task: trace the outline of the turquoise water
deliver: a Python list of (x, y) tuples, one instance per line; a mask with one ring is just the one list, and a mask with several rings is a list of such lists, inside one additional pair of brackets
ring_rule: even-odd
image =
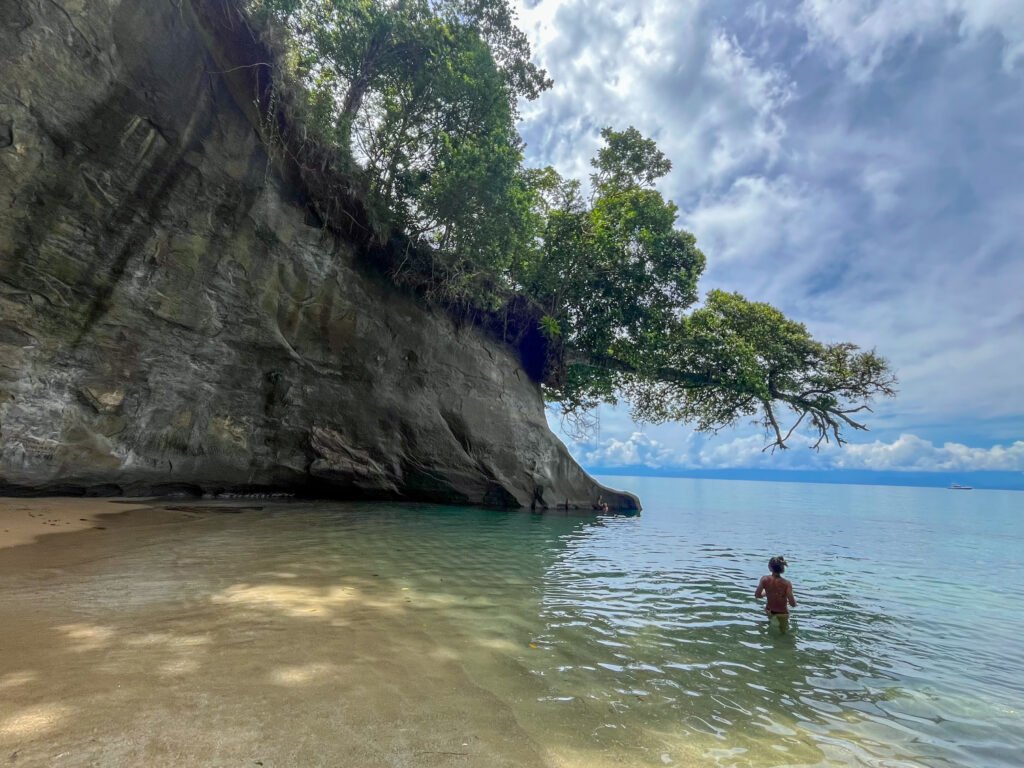
[[(262, 735), (267, 741), (295, 738), (309, 720), (302, 707), (334, 707), (358, 690), (377, 714), (392, 700), (403, 701), (402, 739), (425, 739), (458, 721), (482, 740), (477, 762), (459, 762), (474, 749), (471, 736), (452, 735), (452, 746), (422, 754), (449, 755), (450, 765), (700, 765), (1018, 766), (1024, 746), (1024, 618), (1017, 605), (1024, 594), (1024, 493), (617, 477), (604, 482), (639, 493), (646, 508), (641, 516), (596, 519), (411, 505), (281, 503), (236, 515), (202, 515), (186, 524), (112, 530), (79, 544), (61, 568), (35, 572), (23, 562), (3, 575), (2, 621), (16, 612), (32, 641), (8, 649), (0, 679), (34, 681), (14, 690), (28, 714), (73, 689), (90, 702), (104, 701), (90, 690), (113, 690), (104, 673), (134, 679), (156, 668), (165, 697), (180, 690), (183, 701), (217, 702), (216, 691), (265, 674), (266, 684), (250, 695), (275, 708), (277, 687), (326, 675), (333, 682), (287, 703), (294, 718), (276, 737), (271, 723)], [(752, 593), (770, 555), (786, 554), (798, 602), (789, 636), (768, 628)], [(219, 717), (232, 728), (231, 702), (196, 711), (197, 729)], [(140, 711), (149, 705), (122, 692), (108, 706)], [(257, 644), (262, 658), (291, 660), (257, 667), (240, 639)], [(61, 727), (55, 714), (44, 744), (58, 745)], [(529, 744), (532, 757), (512, 755), (504, 744)], [(72, 654), (50, 635), (79, 642)], [(318, 754), (330, 754), (329, 736), (319, 736)], [(351, 725), (345, 755), (362, 732)], [(429, 716), (434, 707), (450, 707), (443, 718)], [(377, 723), (365, 738), (383, 739)], [(509, 713), (491, 723), (484, 713)]]
[[(1018, 493), (883, 487), (606, 478), (642, 495), (648, 508), (642, 519), (608, 522), (608, 534), (590, 537), (580, 557), (570, 557), (569, 571), (608, 588), (619, 611), (609, 614), (611, 626), (626, 627), (639, 616), (657, 614), (666, 653), (650, 665), (682, 671), (682, 676), (636, 673), (639, 687), (683, 687), (712, 702), (708, 728), (728, 741), (730, 731), (747, 725), (771, 731), (782, 723), (787, 737), (813, 744), (826, 755), (868, 765), (1019, 765), (1024, 739), (1024, 619), (1016, 604), (1024, 591), (1024, 496)], [(794, 613), (794, 636), (786, 639), (767, 633), (751, 614), (749, 595), (768, 553), (786, 553), (799, 604)], [(599, 560), (622, 571), (622, 577), (602, 577), (593, 566)], [(677, 665), (665, 659), (690, 652), (696, 663)]]

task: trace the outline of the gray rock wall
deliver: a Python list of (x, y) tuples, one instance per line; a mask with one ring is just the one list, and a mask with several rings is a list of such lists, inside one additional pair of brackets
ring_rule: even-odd
[(246, 112), (244, 94), (232, 93), (187, 0), (78, 0), (0, 0), (0, 489), (12, 491), (120, 493), (285, 491), (347, 497), (396, 498), (513, 506), (573, 504), (588, 507), (600, 492), (618, 509), (635, 507), (635, 499), (600, 488), (578, 467), (546, 425), (539, 389), (525, 374), (512, 351), (395, 291), (387, 280), (355, 265), (351, 248), (325, 232), (302, 205), (303, 192), (280, 178)]

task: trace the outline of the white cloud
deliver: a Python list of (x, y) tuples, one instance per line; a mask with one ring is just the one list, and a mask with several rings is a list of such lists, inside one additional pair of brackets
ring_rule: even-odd
[(634, 432), (624, 440), (610, 438), (589, 449), (584, 448), (583, 460), (586, 464), (594, 466), (614, 467), (644, 466), (655, 469), (678, 465), (681, 457), (679, 452), (640, 432)]
[(878, 441), (867, 444), (848, 445), (844, 450), (836, 452), (833, 463), (837, 468), (854, 469), (917, 471), (1024, 471), (1024, 441), (1017, 441), (1008, 446), (996, 445), (989, 448), (970, 447), (959, 443), (947, 442), (939, 446), (911, 434), (904, 434), (891, 444)]
[[(751, 435), (751, 436), (735, 438), (727, 442), (719, 444), (712, 443), (701, 448), (697, 454), (697, 460), (696, 465), (702, 468), (747, 468), (764, 466), (767, 458), (771, 455), (764, 450), (766, 441), (763, 436)], [(770, 465), (776, 468), (780, 467), (779, 461), (773, 461)]]
[(794, 225), (799, 225), (799, 221), (813, 202), (806, 191), (801, 189), (788, 176), (771, 179), (761, 176), (744, 176), (735, 180), (726, 191), (702, 196), (697, 206), (684, 216), (684, 225), (698, 236), (702, 246), (714, 255), (713, 267), (771, 252), (785, 245)]
[(1004, 69), (1011, 70), (1024, 56), (1024, 4), (1017, 0), (803, 0), (798, 15), (806, 27), (812, 43), (821, 49), (845, 58), (848, 75), (855, 81), (863, 82), (871, 78), (896, 46), (907, 43), (916, 44), (948, 27), (964, 39), (972, 42), (989, 35), (1002, 40), (1002, 58)]
[(598, 131), (604, 124), (619, 128), (634, 125), (657, 140), (676, 166), (665, 186), (677, 199), (729, 181), (730, 175), (745, 168), (770, 164), (778, 155), (786, 132), (779, 110), (790, 99), (790, 85), (780, 70), (760, 67), (742, 48), (735, 38), (719, 27), (714, 4), (706, 0), (682, 3), (671, 0), (647, 0), (641, 3), (619, 0), (543, 0), (532, 7), (520, 6), (520, 23), (532, 38), (535, 54), (556, 81), (553, 90), (534, 103), (523, 105), (523, 132), (529, 140), (528, 154), (533, 162), (554, 164), (562, 173), (584, 179), (590, 171), (588, 163), (599, 144)]
[(822, 263), (822, 255), (836, 248), (845, 215), (840, 205), (827, 190), (817, 189), (788, 175), (781, 174), (774, 177), (752, 175), (737, 177), (727, 189), (702, 195), (697, 204), (681, 217), (681, 224), (696, 235), (700, 246), (708, 256), (707, 285), (743, 293), (752, 298), (788, 305), (793, 297), (803, 294), (800, 284), (809, 280)]
[(772, 453), (765, 451), (766, 438), (758, 435), (732, 438), (724, 441), (687, 439), (674, 446), (639, 431), (624, 439), (610, 438), (593, 445), (579, 447), (577, 451), (586, 466), (600, 468), (646, 467), (654, 469), (833, 469), (887, 471), (963, 471), (1024, 471), (1024, 441), (982, 448), (949, 441), (939, 445), (911, 434), (903, 434), (890, 443), (878, 440), (871, 443), (849, 444), (841, 448), (829, 444), (820, 452), (811, 451), (809, 439), (797, 437), (788, 451)]
[(896, 209), (901, 201), (899, 186), (903, 175), (893, 167), (879, 164), (870, 164), (862, 170), (861, 185), (866, 194), (870, 197), (874, 210), (878, 213), (884, 213)]

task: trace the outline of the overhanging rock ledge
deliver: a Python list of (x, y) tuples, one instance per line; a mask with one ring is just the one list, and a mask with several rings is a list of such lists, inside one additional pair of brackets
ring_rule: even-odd
[(579, 467), (547, 427), (541, 394), (512, 349), (417, 302), (359, 264), (355, 245), (326, 231), (309, 209), (304, 190), (267, 155), (243, 92), (218, 63), (216, 35), (202, 25), (214, 2), (103, 2), (64, 4), (2, 0), (0, 82), (0, 491), (10, 493), (83, 493), (112, 494), (285, 492), (345, 498), (403, 499), (501, 506), (589, 508), (601, 493), (615, 510), (638, 509), (635, 497), (600, 487)]

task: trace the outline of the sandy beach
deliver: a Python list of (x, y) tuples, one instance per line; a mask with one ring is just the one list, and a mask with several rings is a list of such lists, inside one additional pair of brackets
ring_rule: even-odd
[(243, 538), (281, 509), (237, 503), (51, 499), (0, 499), (0, 624), (4, 634), (0, 661), (0, 765), (130, 766), (231, 765), (288, 766), (554, 766), (518, 724), (509, 707), (468, 678), (444, 631), (422, 609), (436, 601), (370, 574), (335, 580), (303, 567), (304, 550), (295, 549), (293, 563), (272, 563), (265, 558), (270, 541), (255, 543), (243, 570), (219, 564), (220, 543)]
[(131, 511), (152, 507), (152, 503), (142, 499), (133, 501), (93, 498), (0, 498), (0, 549), (32, 543), (42, 536), (86, 530), (106, 530), (108, 526), (120, 522), (116, 516)]
[(215, 501), (160, 499), (92, 498), (70, 497), (16, 498), (0, 498), (0, 550), (38, 542), (48, 536), (86, 531), (114, 531), (128, 527), (141, 527), (172, 524), (222, 514), (251, 512), (263, 509), (261, 505), (249, 503), (245, 500)]

